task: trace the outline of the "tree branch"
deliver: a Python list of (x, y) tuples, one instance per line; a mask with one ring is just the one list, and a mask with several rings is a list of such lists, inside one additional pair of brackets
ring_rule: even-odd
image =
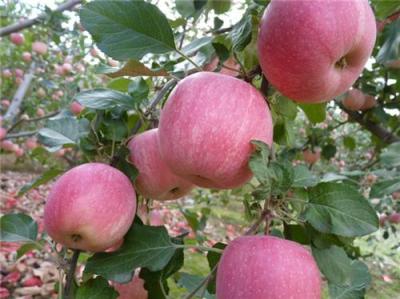
[(67, 272), (66, 283), (64, 293), (65, 299), (70, 299), (74, 298), (73, 294), (71, 293), (72, 287), (75, 277), (75, 272), (79, 256), (80, 252), (80, 250), (74, 250), (73, 255), (70, 261), (69, 265), (70, 267), (68, 273)]
[[(1, 28), (0, 29), (0, 37), (2, 37), (29, 27), (41, 21), (46, 18), (47, 14), (43, 13), (38, 16), (34, 18), (26, 20)], [(83, 1), (81, 0), (70, 0), (62, 4), (57, 8), (53, 11), (56, 12), (61, 12), (65, 10), (69, 10), (78, 4), (79, 4)]]
[(26, 132), (22, 132), (11, 134), (7, 134), (5, 138), (3, 139), (13, 139), (23, 137), (27, 137), (32, 136), (38, 133), (36, 132), (38, 131), (28, 131)]
[(13, 98), (12, 102), (5, 115), (4, 118), (5, 121), (9, 121), (13, 122), (13, 121), (18, 114), (20, 110), (20, 107), (22, 103), (26, 93), (30, 85), (33, 78), (34, 74), (35, 63), (33, 62), (31, 65), (29, 70), (24, 76), (23, 82), (21, 84), (18, 88)]
[(58, 114), (59, 114), (60, 111), (57, 111), (50, 113), (47, 115), (40, 117), (33, 118), (27, 119), (21, 119), (19, 120), (13, 125), (8, 129), (8, 132), (10, 132), (16, 128), (16, 127), (24, 122), (32, 122), (39, 121), (41, 120), (50, 118)]
[(144, 116), (146, 117), (152, 113), (156, 107), (159, 102), (163, 99), (170, 89), (176, 85), (177, 81), (176, 79), (172, 79), (166, 83), (163, 87), (154, 97), (150, 103), (149, 108), (145, 111)]
[(338, 104), (340, 108), (348, 114), (351, 120), (353, 120), (359, 124), (364, 128), (369, 131), (377, 137), (383, 142), (387, 144), (395, 143), (396, 142), (400, 142), (400, 138), (378, 124), (368, 119), (365, 119), (363, 113), (355, 112), (351, 111), (347, 109), (342, 105)]

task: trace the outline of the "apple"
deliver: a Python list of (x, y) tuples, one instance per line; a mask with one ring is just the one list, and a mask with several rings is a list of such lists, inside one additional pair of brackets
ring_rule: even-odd
[(9, 107), (11, 103), (10, 102), (8, 99), (4, 99), (2, 100), (1, 101), (1, 105), (5, 107), (5, 108)]
[(69, 248), (78, 249), (93, 252), (100, 252), (105, 250), (121, 240), (133, 222), (136, 208), (136, 198), (135, 191), (129, 179), (120, 171), (108, 165), (100, 163), (88, 163), (72, 168), (59, 178), (52, 187), (46, 202), (44, 212), (44, 221), (45, 229), (53, 240), (64, 245)]
[(45, 115), (45, 111), (41, 108), (39, 107), (38, 109), (37, 107), (36, 114), (38, 117), (44, 117)]
[(24, 75), (24, 71), (21, 69), (17, 68), (16, 70), (15, 68), (15, 73), (16, 77), (23, 77)]
[[(229, 57), (223, 64), (223, 65), (228, 67), (231, 69), (229, 69), (222, 67), (220, 68), (219, 73), (231, 76), (238, 76), (240, 71), (240, 66), (237, 62), (233, 57)], [(215, 71), (218, 67), (219, 59), (218, 57), (214, 57), (211, 61), (211, 62), (207, 64), (202, 68), (206, 71)]]
[(15, 144), (11, 141), (9, 140), (5, 140), (1, 142), (1, 148), (7, 151), (11, 151), (10, 152), (14, 150), (14, 148)]
[(16, 77), (15, 79), (15, 83), (19, 86), (21, 83), (22, 85), (23, 79), (20, 77)]
[(40, 55), (43, 55), (47, 53), (48, 47), (44, 42), (38, 41), (36, 41), (32, 43), (32, 51), (35, 52)]
[(392, 213), (392, 214), (388, 216), (388, 221), (394, 224), (399, 224), (400, 222), (400, 213)]
[(400, 191), (396, 191), (392, 193), (392, 196), (394, 200), (396, 200), (400, 199)]
[(4, 69), (2, 72), (3, 77), (7, 78), (11, 78), (12, 76), (12, 72), (8, 69)]
[(13, 149), (13, 150), (17, 158), (18, 157), (22, 157), (25, 153), (25, 151), (20, 147), (18, 146)]
[(58, 65), (55, 65), (55, 71), (57, 75), (63, 76), (65, 73), (64, 68), (60, 65), (56, 64)]
[(7, 129), (6, 129), (2, 127), (0, 127), (0, 140), (2, 140), (6, 137), (7, 133)]
[(270, 236), (243, 236), (236, 239), (229, 244), (224, 251), (217, 270), (216, 295), (217, 299), (259, 299), (263, 298), (321, 299), (321, 280), (319, 270), (311, 254), (302, 246), (292, 241)]
[(145, 198), (160, 200), (167, 200), (180, 198), (189, 192), (193, 188), (193, 184), (184, 179), (174, 175), (162, 159), (160, 154), (158, 140), (158, 129), (153, 129), (137, 135), (132, 138), (128, 145), (130, 152), (130, 160), (138, 170), (139, 174), (135, 181), (136, 190)]
[(32, 60), (32, 54), (28, 52), (23, 52), (22, 57), (23, 61), (27, 62), (31, 62)]
[(36, 149), (34, 148), (38, 147), (37, 140), (35, 137), (30, 137), (32, 138), (28, 138), (25, 142), (26, 147), (31, 150)]
[(68, 73), (72, 72), (72, 65), (69, 63), (64, 63), (62, 66), (62, 68), (64, 72), (64, 74), (68, 74)]
[(233, 77), (221, 74), (209, 72), (200, 72), (189, 76), (179, 82), (172, 92), (161, 113), (159, 127), (159, 140), (161, 156), (166, 163), (174, 173), (201, 187), (227, 189), (239, 187), (252, 178), (252, 173), (248, 166), (249, 158), (254, 149), (251, 140), (260, 140), (270, 145), (272, 144), (273, 126), (270, 112), (266, 100), (252, 85)]
[(20, 33), (11, 33), (10, 36), (10, 40), (13, 44), (18, 45), (22, 45), (25, 41), (24, 35)]
[(314, 164), (320, 160), (320, 156), (321, 152), (320, 149), (310, 150), (312, 149), (305, 149), (303, 152), (303, 158), (306, 163), (310, 164)]
[(46, 92), (41, 86), (37, 91), (37, 96), (40, 98), (44, 98), (46, 96)]
[(84, 110), (84, 107), (79, 103), (75, 101), (73, 101), (70, 106), (70, 109), (73, 114), (78, 115)]
[(118, 291), (119, 295), (120, 296), (116, 299), (147, 299), (148, 297), (148, 293), (146, 289), (144, 287), (144, 280), (135, 275), (131, 282), (124, 284), (115, 283), (113, 284), (114, 288)]
[(370, 95), (365, 95), (364, 103), (360, 110), (364, 111), (367, 110), (374, 108), (377, 104), (377, 102), (374, 96)]
[(283, 1), (275, 0), (269, 4), (261, 20), (258, 41), (259, 60), (263, 73), (271, 84), (284, 95), (291, 99), (299, 102), (310, 103), (326, 102), (343, 93), (354, 83), (359, 76), (372, 52), (376, 37), (376, 26), (374, 14), (367, 0), (328, 1)]
[(365, 101), (365, 96), (362, 91), (358, 90), (360, 89), (353, 89), (349, 90), (346, 94), (342, 102), (343, 106), (347, 109), (351, 111), (359, 111), (366, 104)]
[(160, 210), (151, 210), (149, 214), (149, 222), (151, 226), (163, 226), (165, 223), (163, 215)]

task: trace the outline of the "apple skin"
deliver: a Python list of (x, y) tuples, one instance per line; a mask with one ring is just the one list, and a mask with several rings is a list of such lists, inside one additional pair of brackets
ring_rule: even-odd
[(40, 55), (43, 55), (47, 53), (48, 48), (47, 44), (44, 43), (39, 41), (34, 41), (36, 42), (32, 43), (32, 51), (35, 52)]
[(32, 57), (31, 53), (27, 52), (23, 52), (22, 57), (23, 61), (27, 62), (31, 62), (32, 61)]
[(146, 289), (144, 287), (144, 280), (138, 277), (139, 276), (134, 276), (134, 277), (130, 283), (124, 284), (114, 283), (114, 288), (118, 291), (119, 295), (116, 299), (147, 299), (148, 297), (148, 293)]
[(45, 229), (53, 240), (70, 248), (94, 252), (104, 251), (123, 238), (134, 220), (136, 208), (136, 198), (135, 191), (129, 179), (120, 171), (108, 165), (100, 163), (87, 163), (73, 168), (61, 176), (53, 186), (47, 199), (44, 211), (44, 221)]
[(17, 45), (21, 45), (25, 42), (25, 38), (24, 38), (23, 34), (19, 33), (11, 33), (10, 36), (10, 40), (13, 44)]
[(307, 149), (303, 151), (303, 158), (306, 163), (310, 164), (314, 164), (320, 160), (320, 156), (321, 154), (320, 150), (315, 150), (313, 151), (309, 149)]
[(229, 244), (224, 251), (217, 270), (216, 295), (217, 299), (263, 299), (267, 298), (271, 299), (280, 298), (303, 299), (321, 299), (321, 280), (319, 270), (311, 254), (302, 246), (294, 242), (270, 236), (243, 236), (236, 239)]
[(352, 85), (359, 76), (372, 52), (376, 37), (376, 25), (375, 18), (367, 0), (328, 1), (295, 1), (273, 0), (266, 9), (261, 21), (258, 42), (259, 59), (262, 70), (268, 81), (284, 95), (295, 101), (307, 103), (326, 102), (343, 93)]
[(11, 78), (13, 76), (12, 72), (8, 69), (4, 69), (2, 72), (3, 77), (7, 78)]
[(70, 108), (71, 112), (75, 115), (79, 115), (84, 109), (84, 107), (79, 103), (75, 101), (71, 103)]
[(7, 129), (6, 129), (2, 127), (0, 127), (0, 140), (2, 140), (6, 137), (7, 133)]
[(359, 111), (365, 104), (365, 96), (363, 92), (358, 89), (353, 89), (349, 90), (346, 94), (342, 102), (343, 106), (347, 109), (351, 111)]
[(251, 85), (243, 81), (227, 75), (209, 72), (200, 72), (189, 76), (179, 82), (171, 94), (161, 113), (159, 127), (159, 140), (161, 156), (173, 172), (199, 186), (209, 188), (229, 189), (239, 187), (251, 179), (252, 173), (248, 166), (249, 158), (254, 148), (250, 140), (260, 140), (270, 145), (272, 144), (273, 126), (270, 112), (264, 97)]
[(388, 217), (388, 221), (394, 224), (399, 224), (400, 222), (400, 213), (393, 213), (389, 216)]
[(128, 145), (130, 152), (130, 160), (132, 163), (138, 169), (139, 174), (135, 181), (135, 186), (137, 191), (146, 198), (158, 200), (168, 200), (180, 198), (189, 192), (194, 187), (192, 183), (182, 178), (175, 175), (169, 168), (162, 159), (160, 154), (158, 140), (158, 129), (153, 129), (137, 135), (132, 138)]
[(374, 96), (370, 95), (366, 94), (368, 95), (365, 95), (364, 103), (362, 107), (361, 108), (362, 111), (368, 110), (374, 108), (377, 104), (377, 102)]

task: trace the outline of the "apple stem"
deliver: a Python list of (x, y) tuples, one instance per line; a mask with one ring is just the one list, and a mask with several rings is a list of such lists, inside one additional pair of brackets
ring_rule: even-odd
[(70, 261), (69, 265), (70, 265), (68, 273), (67, 272), (66, 283), (64, 293), (64, 297), (65, 299), (69, 299), (74, 297), (72, 293), (71, 292), (73, 282), (75, 278), (75, 272), (78, 260), (80, 254), (80, 250), (74, 250), (73, 253), (73, 255)]

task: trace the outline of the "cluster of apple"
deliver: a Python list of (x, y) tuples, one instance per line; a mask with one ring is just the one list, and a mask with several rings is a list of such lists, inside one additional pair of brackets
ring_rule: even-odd
[(347, 92), (342, 102), (343, 106), (349, 110), (352, 111), (363, 111), (371, 109), (376, 106), (377, 102), (374, 96), (366, 94), (364, 94), (361, 90), (354, 88)]
[[(228, 75), (200, 71), (178, 82), (161, 112), (159, 127), (133, 137), (129, 143), (131, 161), (140, 172), (135, 182), (136, 190), (145, 197), (161, 200), (178, 198), (189, 192), (195, 186), (220, 189), (238, 188), (253, 177), (247, 163), (254, 148), (250, 140), (260, 140), (272, 146), (273, 125), (268, 105), (261, 93), (250, 84)], [(259, 60), (263, 73), (271, 84), (284, 95), (298, 102), (318, 103), (330, 100), (348, 90), (360, 74), (372, 50), (376, 36), (375, 19), (367, 0), (331, 1), (283, 1), (275, 0), (270, 3), (261, 21), (258, 43)], [(45, 206), (45, 227), (50, 236), (67, 247), (95, 252), (103, 251), (119, 242), (132, 224), (136, 208), (136, 193), (129, 179), (117, 169), (101, 163), (88, 163), (74, 168), (63, 175), (54, 185)], [(217, 299), (250, 298), (321, 298), (321, 280), (318, 268), (309, 251), (294, 242), (269, 236), (245, 236), (236, 239), (224, 250), (217, 273)], [(305, 152), (305, 157), (313, 164), (318, 158)]]

